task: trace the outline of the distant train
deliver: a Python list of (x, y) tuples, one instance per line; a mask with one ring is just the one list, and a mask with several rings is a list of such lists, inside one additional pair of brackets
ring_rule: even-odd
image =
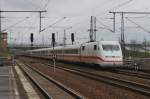
[(25, 54), (36, 56), (43, 57), (51, 59), (55, 57), (58, 60), (73, 62), (85, 63), (90, 64), (99, 65), (103, 67), (123, 66), (123, 60), (122, 51), (120, 45), (118, 41), (100, 41), (98, 42), (91, 42), (85, 43), (78, 45), (70, 45), (54, 47), (54, 51), (53, 48), (46, 48), (33, 50), (29, 50), (24, 53)]

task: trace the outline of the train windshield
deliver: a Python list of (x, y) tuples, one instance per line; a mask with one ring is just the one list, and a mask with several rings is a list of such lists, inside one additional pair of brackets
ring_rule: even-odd
[(110, 45), (106, 44), (108, 45), (102, 45), (103, 50), (106, 51), (118, 51), (119, 50), (119, 46), (117, 45)]

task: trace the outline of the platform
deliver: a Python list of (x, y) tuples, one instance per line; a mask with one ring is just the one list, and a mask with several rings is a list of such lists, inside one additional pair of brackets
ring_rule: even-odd
[(0, 66), (0, 99), (18, 99), (19, 98), (19, 94), (18, 94), (15, 82), (14, 75), (12, 68), (12, 66)]

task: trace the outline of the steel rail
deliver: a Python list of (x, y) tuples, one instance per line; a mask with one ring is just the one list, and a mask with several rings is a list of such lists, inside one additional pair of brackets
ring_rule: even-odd
[(68, 93), (77, 99), (85, 99), (85, 97), (81, 95), (81, 94), (66, 86), (59, 82), (47, 75), (34, 68), (33, 68), (28, 64), (24, 64), (27, 66), (31, 69), (39, 74), (48, 80), (56, 85), (62, 89), (66, 92)]
[[(64, 70), (78, 75), (91, 79), (94, 79), (92, 80), (103, 82), (108, 84), (117, 86), (125, 88), (129, 90), (130, 90), (140, 93), (144, 95), (150, 96), (150, 86), (149, 86), (139, 83), (131, 81), (120, 79), (113, 77), (109, 77), (96, 74), (85, 71), (84, 71), (77, 69), (71, 69), (64, 67), (60, 67), (56, 66), (56, 68)], [(52, 66), (54, 65), (48, 64), (45, 65)]]
[(53, 99), (51, 96), (51, 94), (50, 96), (48, 92), (47, 94), (47, 91), (43, 88), (42, 87), (39, 83), (35, 80), (34, 79), (30, 74), (25, 71), (21, 65), (21, 63), (20, 65), (17, 61), (16, 63), (23, 72), (35, 85), (45, 97), (47, 99)]
[(133, 71), (124, 70), (116, 69), (114, 73), (124, 74), (130, 76), (134, 76), (139, 78), (148, 79), (150, 80), (150, 74), (146, 73), (142, 73), (138, 71), (137, 72)]

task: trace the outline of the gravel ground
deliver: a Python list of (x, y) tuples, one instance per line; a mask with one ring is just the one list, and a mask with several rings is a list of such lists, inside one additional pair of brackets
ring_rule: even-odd
[[(141, 78), (133, 76), (123, 75), (125, 74), (120, 74), (113, 72), (108, 71), (104, 70), (106, 71), (102, 70), (104, 71), (100, 70), (97, 70), (83, 67), (78, 67), (77, 69), (85, 70), (86, 71), (90, 71), (91, 73), (98, 74), (103, 76), (112, 77), (116, 78), (123, 79), (135, 82), (144, 84), (150, 86), (150, 80), (148, 79)], [(63, 65), (61, 66), (66, 65), (64, 66), (69, 68), (70, 66), (69, 64), (67, 67), (67, 64), (60, 63), (56, 64), (59, 66)], [(74, 67), (72, 66), (71, 68), (75, 68), (76, 69), (75, 65)]]
[(150, 80), (149, 79), (145, 79), (137, 77), (125, 75), (124, 74), (120, 74), (113, 72), (108, 71), (104, 70), (106, 71), (103, 70), (103, 71), (99, 69), (94, 69), (82, 67), (81, 66), (79, 67), (74, 66), (76, 65), (72, 66), (68, 64), (60, 63), (56, 63), (56, 65), (60, 66), (64, 66), (69, 68), (73, 68), (77, 69), (75, 68), (87, 71), (90, 71), (92, 73), (102, 75), (102, 76), (113, 77), (121, 79), (123, 79), (136, 82), (139, 83), (140, 83), (150, 86)]
[[(78, 92), (87, 97), (91, 99), (149, 99), (149, 97), (135, 93), (134, 92), (123, 89), (113, 86), (103, 83), (101, 83), (97, 81), (95, 81), (76, 75), (70, 73), (59, 69), (56, 69), (56, 72), (53, 71), (53, 68), (37, 63), (32, 62), (32, 67), (33, 67), (41, 71), (50, 76), (56, 80), (62, 83)], [(25, 58), (21, 58), (24, 59), (27, 63), (27, 59)], [(31, 59), (30, 60), (31, 62)]]
[[(56, 65), (61, 66), (70, 67), (70, 66), (72, 67), (70, 68), (75, 68), (76, 69), (77, 68), (82, 70), (89, 71), (93, 73), (105, 76), (119, 78), (120, 79), (124, 79), (132, 81), (139, 83), (140, 83), (150, 86), (150, 80), (137, 77), (125, 75), (123, 74), (114, 73), (109, 71), (104, 70), (106, 71), (103, 71), (99, 69), (94, 69), (82, 67), (80, 66), (76, 67), (76, 65), (71, 66), (71, 65), (62, 63), (56, 63)], [(47, 61), (46, 61), (44, 62), (49, 62)]]
[[(135, 63), (136, 62), (138, 68), (143, 70), (146, 71), (150, 71), (150, 58), (136, 58), (138, 59), (133, 59)], [(134, 68), (134, 66), (129, 66), (132, 68)]]

